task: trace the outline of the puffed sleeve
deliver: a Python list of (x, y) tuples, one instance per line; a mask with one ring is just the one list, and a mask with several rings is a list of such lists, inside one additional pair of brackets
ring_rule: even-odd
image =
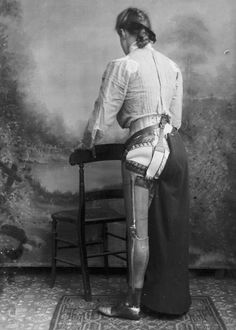
[(171, 101), (170, 108), (171, 117), (171, 121), (172, 125), (178, 129), (180, 128), (182, 119), (182, 110), (183, 90), (183, 81), (181, 71), (178, 69), (176, 72), (176, 81), (175, 92)]
[(83, 139), (83, 145), (87, 148), (92, 148), (97, 142), (103, 138), (104, 134), (108, 127), (112, 125), (116, 118), (117, 114), (121, 108), (125, 98), (130, 77), (130, 73), (127, 69), (127, 65), (126, 61), (116, 60), (109, 63), (102, 77), (102, 82), (100, 88), (99, 95), (94, 105), (94, 109), (86, 127)]

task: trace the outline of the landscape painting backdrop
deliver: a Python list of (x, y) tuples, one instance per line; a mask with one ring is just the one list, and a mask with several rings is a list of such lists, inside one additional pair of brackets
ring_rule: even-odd
[[(68, 158), (72, 150), (78, 145), (97, 96), (103, 71), (110, 60), (123, 56), (114, 27), (117, 14), (128, 6), (140, 7), (149, 13), (157, 37), (155, 47), (179, 64), (184, 78), (184, 105), (181, 132), (189, 157), (191, 201), (191, 222), (190, 266), (197, 268), (231, 268), (236, 266), (235, 179), (235, 124), (236, 76), (235, 53), (235, 12), (234, 0), (161, 0), (157, 1), (125, 0), (82, 0), (0, 0), (0, 261), (3, 266), (48, 266), (50, 262), (51, 219), (50, 214), (56, 210), (73, 207), (78, 199), (78, 169), (68, 165)], [(121, 184), (120, 165), (112, 162), (107, 165), (104, 172), (104, 165), (89, 168), (87, 182), (90, 189)], [(104, 141), (120, 142), (124, 140), (127, 132), (122, 131), (115, 122)], [(100, 260), (94, 260), (93, 265), (100, 265)], [(92, 240), (94, 234), (88, 233)], [(115, 266), (121, 265), (118, 261)]]

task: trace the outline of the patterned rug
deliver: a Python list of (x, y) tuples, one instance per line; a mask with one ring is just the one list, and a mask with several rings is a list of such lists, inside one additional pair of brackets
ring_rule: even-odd
[(116, 296), (100, 295), (93, 296), (93, 302), (86, 302), (82, 296), (69, 295), (65, 295), (60, 300), (55, 310), (50, 326), (50, 330), (155, 330), (159, 329), (172, 330), (227, 330), (210, 297), (206, 296), (192, 296), (192, 305), (187, 315), (177, 318), (158, 317), (150, 314), (143, 314), (141, 320), (137, 321), (126, 320), (115, 318), (111, 318), (103, 316), (97, 312), (97, 308), (100, 304), (105, 305), (114, 304), (120, 299)]

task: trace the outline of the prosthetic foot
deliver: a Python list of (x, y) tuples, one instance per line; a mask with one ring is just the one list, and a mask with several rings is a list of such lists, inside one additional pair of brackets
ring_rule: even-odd
[(135, 289), (135, 290), (131, 295), (129, 294), (126, 301), (115, 306), (110, 307), (112, 306), (106, 307), (100, 306), (98, 309), (99, 312), (104, 315), (110, 317), (115, 317), (133, 320), (139, 320), (140, 318), (140, 309), (141, 289)]

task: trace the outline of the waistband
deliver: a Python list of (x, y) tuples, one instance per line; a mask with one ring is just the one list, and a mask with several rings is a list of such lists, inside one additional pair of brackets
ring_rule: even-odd
[(151, 115), (149, 116), (142, 117), (138, 119), (137, 119), (131, 123), (130, 128), (130, 136), (131, 136), (137, 132), (145, 128), (150, 126), (157, 125), (160, 123), (161, 117), (160, 115)]
[[(134, 141), (134, 139), (141, 137), (144, 138), (150, 135), (155, 134), (157, 130), (160, 130), (159, 123), (158, 124), (152, 125), (144, 128), (136, 132), (131, 136), (128, 139), (125, 143), (124, 148), (127, 149), (131, 143), (132, 145)], [(165, 134), (169, 134), (174, 135), (179, 131), (177, 129), (169, 124), (166, 124), (164, 131)], [(165, 131), (166, 129), (166, 133)]]
[(155, 130), (159, 128), (159, 124), (155, 125), (154, 125), (146, 127), (143, 129), (138, 131), (128, 138), (128, 139), (125, 143), (124, 147), (126, 148), (124, 149), (128, 148), (129, 145), (133, 143), (134, 139), (141, 137), (144, 138), (151, 134), (154, 134)]

